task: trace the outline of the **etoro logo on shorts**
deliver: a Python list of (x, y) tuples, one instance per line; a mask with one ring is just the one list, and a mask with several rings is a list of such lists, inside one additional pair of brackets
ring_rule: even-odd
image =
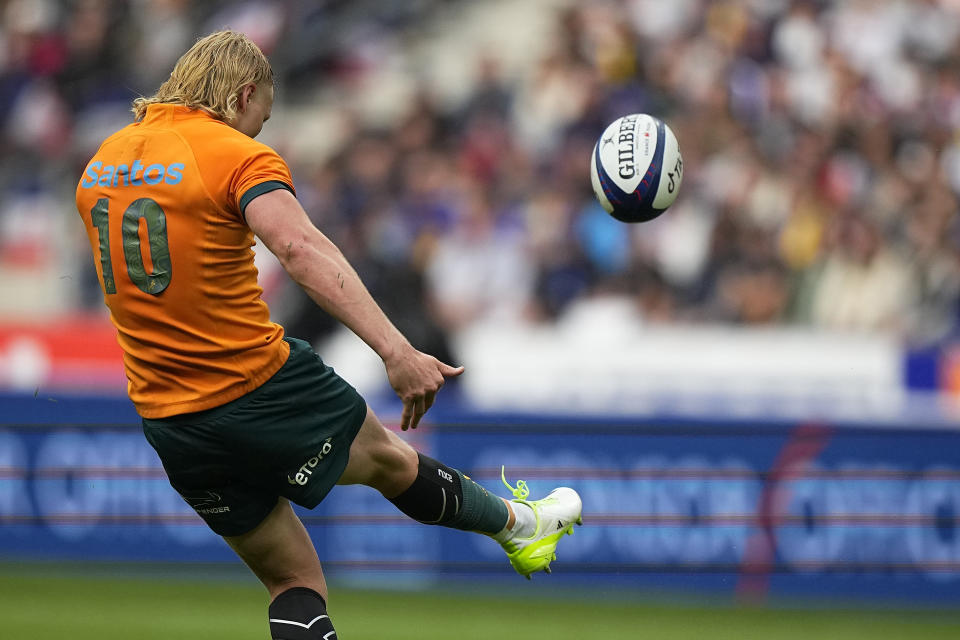
[(327, 438), (319, 452), (304, 463), (293, 477), (287, 475), (287, 480), (289, 484), (303, 486), (307, 484), (314, 470), (318, 465), (332, 450), (331, 438)]

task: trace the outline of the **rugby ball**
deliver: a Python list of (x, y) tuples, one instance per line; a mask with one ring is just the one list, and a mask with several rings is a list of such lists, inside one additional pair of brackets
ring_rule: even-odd
[(591, 159), (591, 181), (597, 200), (609, 214), (620, 221), (632, 223), (648, 221), (660, 215), (675, 201), (682, 181), (683, 163), (677, 140), (670, 128), (660, 119), (647, 114), (630, 114), (617, 119), (606, 128), (595, 145)]

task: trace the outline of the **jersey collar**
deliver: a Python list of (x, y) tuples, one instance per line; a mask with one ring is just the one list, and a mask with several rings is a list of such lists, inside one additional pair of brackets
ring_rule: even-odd
[(197, 117), (204, 118), (213, 119), (212, 115), (201, 109), (193, 109), (182, 105), (163, 103), (149, 104), (142, 122), (148, 125), (152, 124), (169, 123), (176, 119)]

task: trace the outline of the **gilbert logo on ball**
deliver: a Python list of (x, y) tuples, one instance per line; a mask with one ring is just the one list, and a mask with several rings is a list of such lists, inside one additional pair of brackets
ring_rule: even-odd
[(657, 217), (675, 201), (682, 181), (683, 163), (676, 136), (662, 120), (647, 114), (631, 114), (619, 118), (607, 127), (596, 144), (591, 159), (591, 180), (596, 197), (605, 210), (617, 219), (626, 222), (644, 222)]

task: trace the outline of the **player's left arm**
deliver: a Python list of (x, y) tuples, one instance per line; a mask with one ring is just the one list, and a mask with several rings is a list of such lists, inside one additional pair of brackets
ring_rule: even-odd
[(277, 189), (256, 197), (247, 204), (244, 212), (247, 223), (254, 232), (277, 257), (284, 268), (315, 302), (363, 339), (383, 360), (392, 386), (404, 403), (401, 428), (416, 427), (421, 417), (432, 404), (436, 393), (443, 384), (445, 376), (456, 376), (463, 372), (463, 367), (453, 367), (415, 349), (385, 315), (338, 247), (313, 224), (293, 194), (284, 189)]

